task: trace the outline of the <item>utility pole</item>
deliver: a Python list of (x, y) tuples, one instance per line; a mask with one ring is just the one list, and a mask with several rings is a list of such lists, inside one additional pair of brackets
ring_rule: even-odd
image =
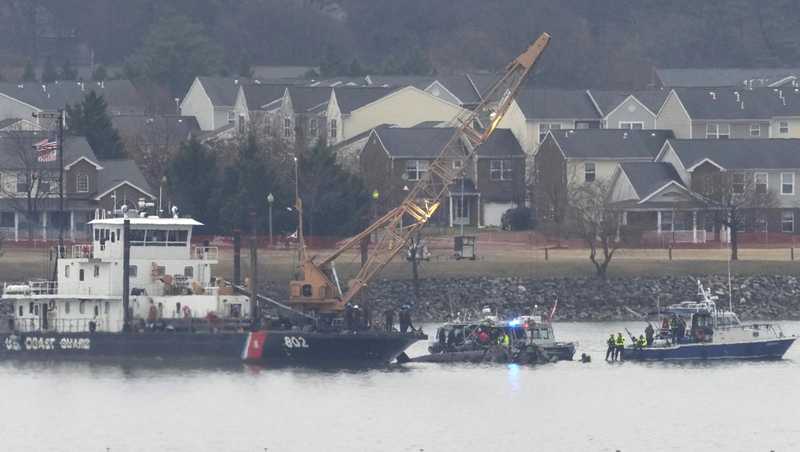
[(60, 257), (63, 252), (63, 245), (64, 207), (64, 185), (63, 181), (64, 175), (64, 145), (63, 147), (65, 114), (64, 109), (60, 109), (55, 113), (33, 113), (32, 117), (42, 119), (53, 119), (57, 121), (57, 152), (59, 171), (59, 234), (58, 251), (57, 256)]
[(250, 304), (251, 324), (253, 329), (256, 329), (259, 323), (259, 317), (257, 297), (258, 285), (258, 276), (257, 237), (257, 216), (255, 210), (250, 212), (250, 217), (252, 229), (250, 253), (250, 269), (251, 273), (250, 278), (250, 293)]
[(130, 310), (129, 305), (130, 287), (130, 242), (129, 238), (130, 234), (130, 221), (127, 216), (127, 210), (124, 215), (123, 232), (123, 276), (122, 287), (123, 293), (122, 297), (123, 317), (123, 331), (128, 332), (130, 329)]

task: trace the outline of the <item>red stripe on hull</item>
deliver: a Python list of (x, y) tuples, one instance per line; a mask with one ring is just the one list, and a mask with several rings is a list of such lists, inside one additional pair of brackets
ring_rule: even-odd
[(267, 334), (267, 332), (262, 330), (263, 331), (252, 332), (248, 334), (248, 336), (242, 358), (247, 361), (256, 360), (260, 360), (263, 354), (264, 346)]

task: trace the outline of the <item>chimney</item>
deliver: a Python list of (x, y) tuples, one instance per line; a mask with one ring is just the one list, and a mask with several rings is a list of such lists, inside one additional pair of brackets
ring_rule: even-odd
[(741, 101), (741, 97), (739, 92), (738, 91), (734, 91), (734, 94), (736, 98), (736, 102), (739, 103)]
[(46, 93), (47, 92), (47, 88), (45, 84), (40, 85), (42, 86), (43, 93), (44, 92)]
[(710, 91), (709, 94), (712, 98), (714, 100), (716, 100), (716, 93), (714, 91)]

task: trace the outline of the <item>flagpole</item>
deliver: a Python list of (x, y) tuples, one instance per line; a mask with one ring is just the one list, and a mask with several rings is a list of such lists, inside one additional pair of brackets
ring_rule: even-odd
[(64, 252), (63, 248), (64, 216), (64, 202), (63, 183), (64, 173), (63, 146), (64, 124), (65, 117), (63, 109), (60, 108), (58, 118), (58, 150), (59, 172), (59, 253)]

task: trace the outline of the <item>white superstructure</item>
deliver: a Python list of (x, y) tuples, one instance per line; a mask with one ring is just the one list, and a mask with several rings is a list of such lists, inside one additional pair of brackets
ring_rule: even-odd
[[(249, 317), (247, 297), (233, 294), (230, 288), (222, 288), (211, 276), (211, 266), (218, 263), (218, 247), (191, 246), (192, 228), (203, 224), (188, 218), (168, 218), (140, 216), (129, 218), (130, 271), (129, 276), (131, 318), (134, 326), (155, 321), (165, 324), (178, 320), (218, 318), (244, 319)], [(97, 331), (116, 332), (123, 331), (123, 282), (124, 218), (98, 218), (89, 223), (92, 230), (91, 243), (76, 244), (59, 250), (56, 281), (34, 281), (4, 285), (3, 299), (14, 301), (15, 328), (22, 331), (82, 332), (93, 328)]]

